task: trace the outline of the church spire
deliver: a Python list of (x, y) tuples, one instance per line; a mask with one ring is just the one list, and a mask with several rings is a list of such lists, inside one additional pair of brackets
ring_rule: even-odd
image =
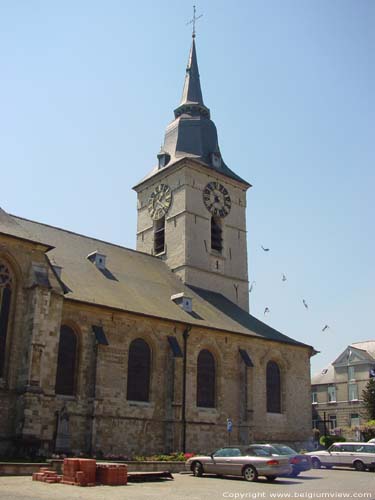
[(184, 104), (199, 104), (204, 106), (200, 82), (195, 43), (195, 35), (193, 35), (192, 44), (189, 56), (184, 85), (180, 106)]
[(183, 114), (196, 115), (200, 115), (209, 118), (210, 116), (210, 111), (204, 104), (202, 94), (197, 58), (195, 40), (195, 32), (193, 32), (192, 43), (189, 55), (181, 101), (179, 105), (174, 112), (176, 118)]

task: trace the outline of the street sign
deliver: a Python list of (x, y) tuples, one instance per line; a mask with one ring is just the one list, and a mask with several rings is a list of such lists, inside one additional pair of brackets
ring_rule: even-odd
[(231, 432), (233, 427), (233, 423), (231, 419), (229, 418), (227, 418), (227, 432)]

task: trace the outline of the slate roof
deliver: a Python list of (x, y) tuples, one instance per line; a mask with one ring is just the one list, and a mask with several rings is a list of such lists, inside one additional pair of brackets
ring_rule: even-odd
[[(195, 159), (203, 165), (243, 184), (247, 187), (252, 186), (227, 166), (222, 158), (220, 166), (213, 165), (211, 154), (216, 153), (221, 156), (216, 126), (210, 118), (210, 110), (204, 104), (200, 82), (195, 43), (193, 37), (185, 78), (181, 102), (174, 112), (175, 118), (167, 127), (161, 153), (169, 155), (169, 161), (162, 169), (163, 171), (170, 168), (182, 159), (187, 158)], [(134, 187), (137, 187), (160, 171), (158, 165)]]
[[(17, 237), (29, 235), (32, 241), (46, 243), (52, 247), (47, 253), (50, 261), (62, 267), (61, 279), (66, 287), (65, 297), (69, 299), (178, 322), (231, 332), (311, 348), (282, 334), (245, 312), (220, 294), (184, 285), (162, 260), (150, 255), (44, 224), (6, 214), (7, 217), (0, 218), (0, 233), (13, 235)], [(171, 300), (171, 295), (184, 292), (193, 299), (193, 313), (189, 314)], [(106, 256), (106, 272), (101, 271), (86, 257), (95, 251)]]

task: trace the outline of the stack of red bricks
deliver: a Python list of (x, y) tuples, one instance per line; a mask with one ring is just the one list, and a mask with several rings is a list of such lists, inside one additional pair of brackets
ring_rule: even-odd
[(127, 466), (124, 464), (99, 464), (96, 469), (97, 473), (97, 481), (104, 485), (109, 485), (113, 486), (118, 485), (127, 485)]
[(62, 476), (58, 475), (55, 470), (50, 470), (46, 467), (41, 467), (39, 471), (40, 472), (33, 473), (32, 478), (32, 480), (45, 482), (48, 483), (57, 483), (61, 482)]
[(90, 459), (67, 458), (64, 459), (62, 484), (76, 485), (81, 486), (96, 486), (96, 460)]

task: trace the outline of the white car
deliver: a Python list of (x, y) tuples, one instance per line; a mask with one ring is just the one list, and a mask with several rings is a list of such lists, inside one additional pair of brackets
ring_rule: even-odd
[(368, 443), (375, 443), (375, 438), (373, 438), (369, 440)]
[(326, 450), (316, 451), (305, 453), (311, 457), (312, 467), (315, 468), (319, 468), (323, 466), (330, 468), (333, 466), (353, 467), (358, 471), (363, 471), (367, 469), (371, 470), (375, 470), (375, 443), (349, 442), (338, 442), (333, 444)]

